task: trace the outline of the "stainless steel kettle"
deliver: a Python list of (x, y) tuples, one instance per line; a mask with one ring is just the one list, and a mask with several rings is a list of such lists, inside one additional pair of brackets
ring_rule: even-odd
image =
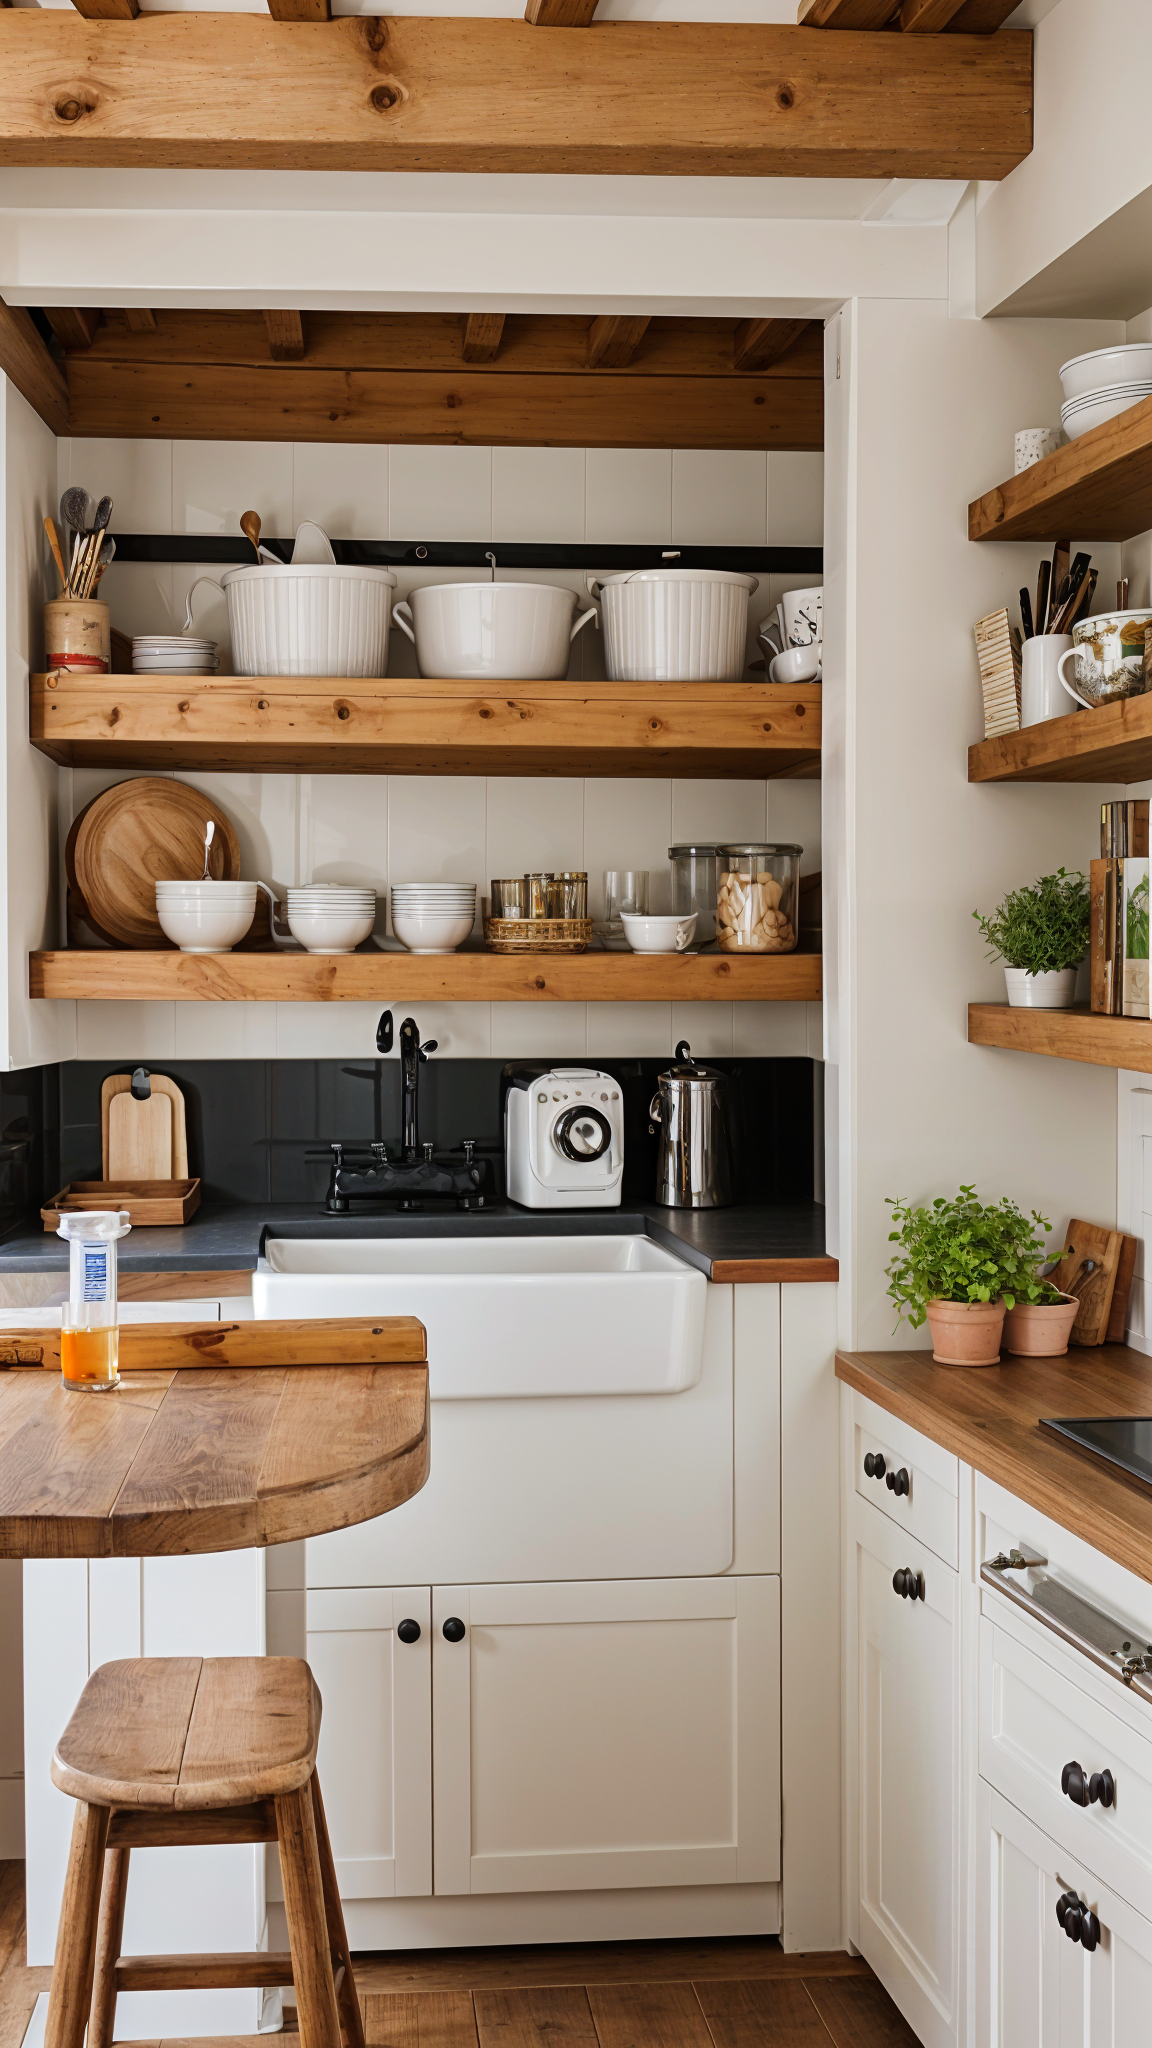
[(692, 1061), (689, 1043), (682, 1041), (676, 1046), (676, 1064), (659, 1076), (648, 1114), (660, 1135), (655, 1199), (662, 1205), (689, 1208), (713, 1208), (733, 1202), (729, 1086), (726, 1075)]

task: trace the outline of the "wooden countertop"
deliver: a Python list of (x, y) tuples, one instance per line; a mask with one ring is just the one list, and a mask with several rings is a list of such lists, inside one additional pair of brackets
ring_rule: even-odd
[(428, 1374), (422, 1325), (409, 1317), (315, 1322), (124, 1326), (120, 1334), (120, 1386), (97, 1393), (69, 1391), (59, 1375), (59, 1331), (2, 1332), (0, 1379), (0, 1557), (178, 1556), (285, 1542), (355, 1524), (398, 1506), (422, 1487), (429, 1472)]
[(1073, 1349), (1064, 1359), (1015, 1361), (995, 1368), (952, 1368), (933, 1364), (930, 1350), (837, 1353), (836, 1376), (1121, 1565), (1152, 1583), (1152, 1492), (1110, 1466), (1040, 1430), (1039, 1418), (1152, 1416), (1152, 1359), (1126, 1346), (1108, 1345), (1091, 1349)]

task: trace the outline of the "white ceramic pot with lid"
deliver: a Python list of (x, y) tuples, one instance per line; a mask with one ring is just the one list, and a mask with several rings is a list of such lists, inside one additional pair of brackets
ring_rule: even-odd
[(591, 606), (573, 621), (578, 595), (565, 586), (488, 581), (422, 586), (393, 607), (393, 619), (415, 646), (420, 677), (510, 681), (561, 680), (568, 675), (570, 645), (596, 612)]
[(759, 578), (742, 572), (699, 569), (654, 569), (586, 577), (589, 594), (601, 600), (607, 674), (612, 681), (737, 681), (745, 671), (749, 598), (758, 587)]
[(200, 583), (210, 583), (223, 590), (227, 598), (234, 673), (245, 676), (309, 676), (381, 678), (386, 672), (392, 594), (398, 579), (389, 569), (329, 563), (278, 565), (264, 562), (227, 570), (220, 579), (201, 577), (189, 592), (187, 616), (190, 624), (192, 595)]

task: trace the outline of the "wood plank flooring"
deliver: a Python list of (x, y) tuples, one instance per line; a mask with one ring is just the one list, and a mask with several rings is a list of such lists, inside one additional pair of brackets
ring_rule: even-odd
[[(355, 1958), (369, 2048), (917, 2048), (917, 2040), (865, 1963), (840, 1952), (801, 1956), (786, 1954), (773, 1938), (749, 1938), (566, 1945), (372, 1954)], [(50, 1986), (51, 1970), (25, 1966), (24, 1864), (0, 1862), (0, 2048), (19, 2048), (38, 1994)], [(269, 2037), (252, 2037), (251, 2042), (206, 2044), (206, 2048), (269, 2048)], [(287, 2007), (285, 2048), (291, 2048), (294, 2012)], [(150, 2043), (139, 2048), (177, 2048), (177, 2044)]]

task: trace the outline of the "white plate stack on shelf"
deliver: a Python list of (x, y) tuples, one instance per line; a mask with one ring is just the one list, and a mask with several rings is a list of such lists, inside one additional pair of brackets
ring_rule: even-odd
[(411, 952), (417, 954), (443, 954), (455, 951), (471, 934), (475, 922), (477, 886), (440, 882), (393, 884), (391, 891), (392, 926), (396, 937)]
[(134, 673), (186, 675), (215, 673), (219, 667), (218, 646), (215, 640), (182, 635), (133, 636), (132, 661)]
[(286, 889), (286, 919), (293, 937), (311, 954), (348, 954), (371, 935), (376, 914), (376, 891), (370, 886), (311, 883)]
[(1064, 396), (1060, 419), (1069, 441), (1112, 419), (1152, 395), (1152, 344), (1126, 343), (1084, 354), (1062, 365), (1060, 373)]

